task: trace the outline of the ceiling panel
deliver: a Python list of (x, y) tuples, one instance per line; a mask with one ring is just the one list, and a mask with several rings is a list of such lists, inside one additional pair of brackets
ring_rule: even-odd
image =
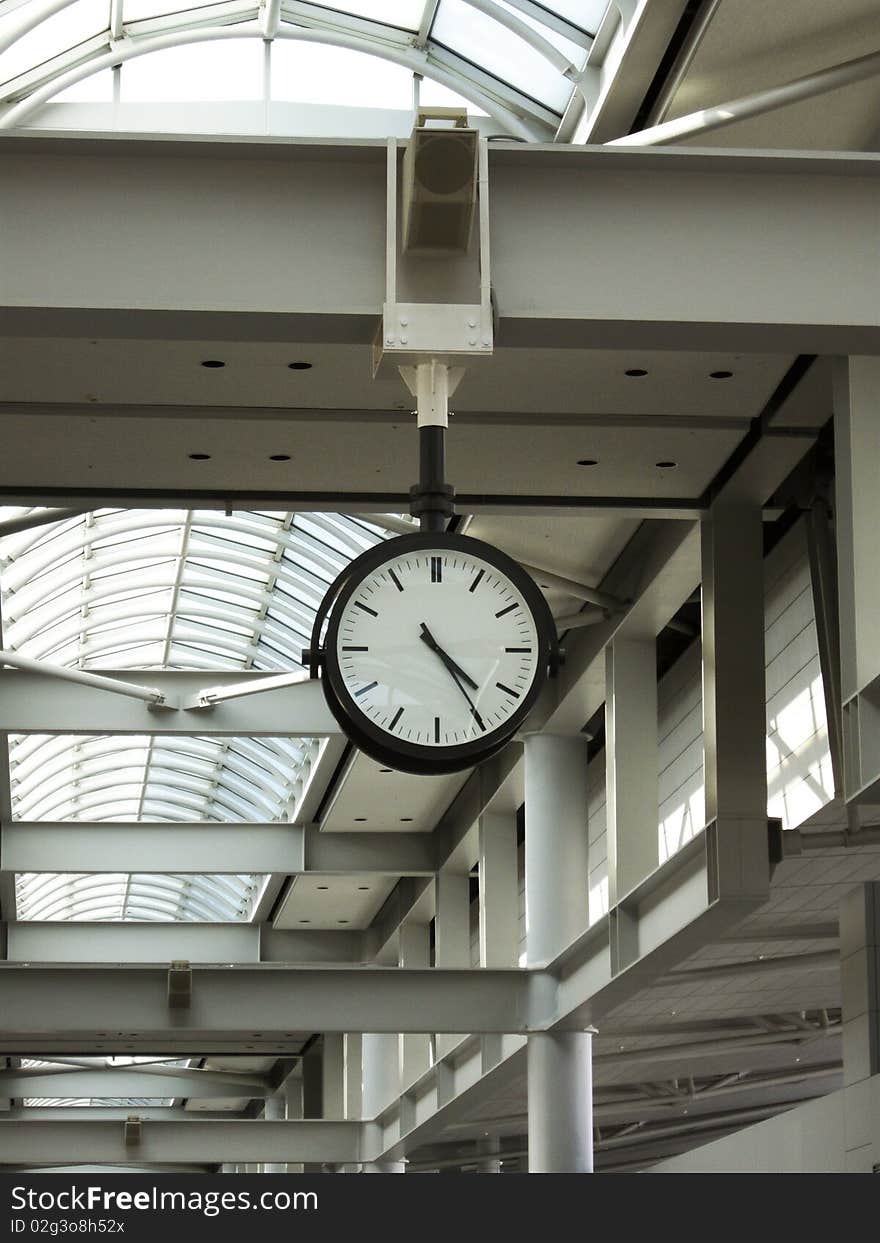
[(349, 930), (363, 930), (369, 926), (396, 883), (394, 878), (355, 874), (323, 876), (311, 873), (294, 877), (274, 920), (274, 927), (281, 929), (300, 929), (307, 926), (310, 931), (335, 931), (343, 927)]
[(391, 831), (430, 832), (465, 780), (466, 774), (438, 777), (418, 776), (392, 770), (357, 752), (343, 781), (338, 784), (335, 796), (329, 804), (321, 821), (323, 831), (344, 831), (387, 832)]
[[(230, 341), (132, 340), (31, 337), (0, 340), (0, 369), (4, 377), (3, 401), (92, 403), (98, 407), (116, 404), (174, 404), (225, 407), (412, 410), (412, 399), (398, 377), (371, 379), (371, 347), (362, 345), (274, 343)], [(778, 355), (558, 349), (504, 349), (502, 345), (491, 358), (473, 360), (457, 390), (452, 408), (459, 411), (537, 412), (546, 417), (556, 414), (626, 414), (691, 418), (750, 418), (758, 414), (792, 360)], [(730, 376), (712, 379), (712, 373), (731, 372)], [(226, 364), (205, 368), (205, 362)], [(311, 365), (291, 369), (290, 363)]]

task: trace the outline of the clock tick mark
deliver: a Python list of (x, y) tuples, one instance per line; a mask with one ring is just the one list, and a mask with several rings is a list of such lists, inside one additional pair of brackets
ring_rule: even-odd
[(378, 613), (376, 611), (360, 601), (355, 601), (355, 606), (366, 612), (374, 617), (378, 617)]
[(529, 647), (505, 647), (505, 653), (531, 653), (532, 649)]
[(393, 569), (389, 568), (388, 573), (391, 580), (399, 592), (403, 592), (404, 588)]
[(440, 740), (440, 733), (441, 725), (439, 717), (434, 717), (434, 739), (435, 743), (439, 744)]
[(496, 682), (495, 686), (503, 692), (516, 698), (520, 698), (520, 692), (516, 691), (502, 683)]
[(430, 559), (431, 579), (431, 583), (440, 583), (442, 580), (442, 563), (441, 558), (432, 556)]
[(373, 681), (355, 692), (355, 697), (359, 697), (363, 695), (374, 688), (378, 685), (378, 681)]
[(516, 602), (515, 602), (496, 612), (495, 617), (500, 618), (508, 614), (518, 607)]
[(397, 711), (392, 720), (388, 729), (393, 731), (400, 719), (404, 712), (404, 708), (400, 707)]
[(473, 593), (484, 576), (485, 572), (482, 568), (473, 580), (468, 590)]
[(343, 645), (342, 650), (344, 652), (365, 652), (369, 651), (369, 646), (357, 646)]

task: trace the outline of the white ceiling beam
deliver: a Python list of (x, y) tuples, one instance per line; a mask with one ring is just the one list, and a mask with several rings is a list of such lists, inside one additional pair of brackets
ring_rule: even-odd
[[(3, 1030), (0, 1034), (0, 1053), (31, 1049), (46, 1053), (98, 1048), (107, 1052), (155, 1049), (172, 1042), (180, 1055), (235, 1042), (239, 1054), (264, 1042), (273, 1053), (283, 1052), (304, 1031), (347, 1032), (355, 1021), (361, 1030), (380, 1032), (521, 1032), (544, 1029), (554, 1015), (554, 977), (543, 971), (337, 967), (294, 967), (278, 964), (231, 967), (192, 966), (192, 1001), (187, 1009), (169, 1009), (167, 998), (167, 969), (151, 967), (96, 966), (69, 962), (61, 966), (26, 966), (10, 963), (3, 967)], [(118, 1032), (124, 1014), (125, 1033)]]
[(282, 873), (286, 875), (306, 873), (329, 874), (433, 875), (435, 868), (435, 852), (432, 834), (411, 832), (323, 833), (311, 828), (278, 823), (75, 822), (14, 822), (0, 825), (0, 872), (93, 873), (119, 872), (197, 874)]
[(25, 964), (50, 963), (163, 964), (176, 960), (230, 966), (264, 963), (283, 963), (297, 966), (360, 963), (372, 961), (367, 934), (359, 931), (281, 930), (266, 924), (240, 924), (197, 922), (158, 922), (12, 921), (3, 926), (8, 944), (7, 961)]
[(192, 1069), (183, 1076), (168, 1073), (145, 1075), (135, 1067), (102, 1070), (72, 1070), (60, 1072), (0, 1071), (0, 1093), (11, 1098), (75, 1099), (158, 1098), (214, 1099), (223, 1098), (265, 1098), (275, 1090), (260, 1079)]
[(126, 1146), (121, 1121), (32, 1120), (25, 1118), (0, 1122), (0, 1164), (109, 1163), (138, 1166), (146, 1163), (303, 1162), (349, 1163), (359, 1161), (363, 1123), (348, 1121), (327, 1121), (205, 1120), (198, 1118), (162, 1121), (148, 1120), (142, 1124), (140, 1143)]
[[(493, 277), (505, 347), (641, 348), (810, 353), (868, 353), (880, 349), (873, 276), (873, 225), (880, 200), (880, 155), (844, 153), (801, 154), (559, 148), (494, 143), (488, 153), (493, 209)], [(180, 142), (167, 157), (150, 138), (152, 194), (149, 204), (136, 194), (139, 141), (67, 139), (65, 159), (47, 153), (46, 139), (30, 135), (0, 142), (8, 215), (4, 272), (7, 331), (28, 336), (34, 316), (82, 317), (82, 336), (94, 331), (96, 313), (116, 335), (155, 320), (153, 335), (161, 336), (182, 312), (200, 340), (220, 339), (258, 312), (261, 334), (370, 342), (384, 297), (383, 237), (385, 213), (384, 146), (332, 147), (332, 159), (319, 160), (320, 144), (203, 143), (191, 165), (192, 193), (183, 200), (175, 189)], [(249, 201), (252, 227), (242, 234), (234, 205), (217, 192), (233, 155), (255, 155)], [(95, 266), (67, 240), (86, 227), (103, 238), (105, 263)], [(230, 267), (209, 262), (235, 236), (237, 269), (247, 266), (253, 280), (238, 281)], [(164, 259), (170, 233), (181, 239), (173, 274)], [(124, 275), (134, 264), (140, 274), (136, 309)], [(547, 200), (554, 203), (554, 230), (544, 228)], [(271, 242), (282, 231), (289, 239), (281, 257)], [(71, 160), (77, 169), (78, 196), (70, 199)], [(585, 234), (591, 245), (572, 249), (569, 238)], [(215, 204), (209, 219), (198, 207), (205, 200)], [(304, 154), (310, 176), (299, 176)]]
[(129, 921), (120, 923), (75, 921), (12, 921), (7, 924), (7, 958), (12, 963), (169, 963), (178, 959), (192, 963), (229, 964), (255, 964), (260, 962), (260, 927), (245, 923), (170, 922)]
[[(316, 680), (276, 689), (228, 703), (218, 703), (210, 713), (165, 709), (155, 710), (141, 699), (108, 693), (97, 686), (62, 682), (31, 671), (0, 669), (0, 732), (38, 733), (172, 735), (319, 737), (339, 735), (340, 729), (325, 703), (321, 684)], [(151, 669), (148, 674), (154, 690), (170, 703), (193, 698), (205, 684), (205, 674)], [(216, 684), (230, 687), (255, 680), (253, 670), (238, 673), (214, 675)], [(140, 692), (142, 674), (114, 670), (112, 679)]]

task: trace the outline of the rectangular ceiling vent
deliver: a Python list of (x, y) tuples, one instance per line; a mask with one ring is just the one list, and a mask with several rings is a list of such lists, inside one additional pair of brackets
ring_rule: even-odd
[[(467, 113), (457, 109), (438, 109), (419, 111), (403, 160), (403, 247), (406, 252), (430, 256), (467, 252), (469, 244), (477, 195), (478, 131), (467, 126)], [(452, 128), (433, 127), (427, 124), (428, 118), (454, 122)]]

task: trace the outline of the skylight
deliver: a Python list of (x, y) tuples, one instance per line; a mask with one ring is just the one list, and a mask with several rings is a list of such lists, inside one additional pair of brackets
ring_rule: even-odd
[[(51, 100), (104, 102), (115, 109), (128, 103), (249, 102), (271, 108), (286, 101), (327, 108), (392, 110), (411, 115), (415, 91), (423, 80), (494, 122), (497, 134), (536, 139), (551, 137), (575, 89), (608, 0), (395, 0), (349, 0), (344, 6), (287, 0), (222, 0), (218, 3), (177, 5), (173, 0), (71, 0), (46, 6), (41, 0), (0, 0), (0, 129), (38, 122), (40, 108)], [(296, 118), (268, 111), (250, 125), (271, 132), (287, 124), (306, 134), (315, 120), (300, 110)], [(388, 119), (375, 121), (380, 138), (390, 132)], [(129, 114), (129, 123), (137, 129), (137, 115)]]

